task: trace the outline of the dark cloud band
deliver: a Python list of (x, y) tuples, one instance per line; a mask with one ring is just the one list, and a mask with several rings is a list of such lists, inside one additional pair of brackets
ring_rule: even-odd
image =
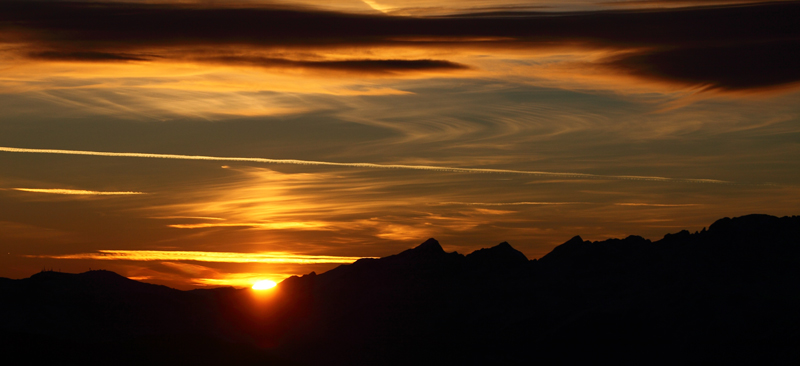
[[(409, 17), (336, 13), (304, 9), (234, 8), (160, 4), (87, 3), (18, 1), (0, 1), (0, 41), (26, 44), (29, 55), (37, 58), (94, 61), (131, 61), (161, 57), (203, 58), (198, 54), (209, 54), (207, 61), (262, 65), (266, 67), (284, 67), (375, 73), (391, 73), (425, 70), (455, 70), (467, 67), (444, 60), (301, 60), (251, 56), (255, 53), (287, 48), (312, 49), (323, 47), (418, 46), (433, 47), (469, 47), (472, 39), (496, 39), (480, 42), (483, 47), (547, 47), (566, 44), (582, 47), (636, 50), (625, 58), (604, 61), (604, 65), (643, 77), (687, 84), (706, 85), (715, 89), (734, 90), (779, 86), (800, 81), (800, 76), (792, 66), (800, 61), (800, 29), (796, 23), (800, 16), (800, 1), (710, 7), (566, 13), (516, 12), (448, 17)], [(247, 49), (250, 54), (224, 53), (225, 49)], [(419, 39), (439, 39), (435, 42), (418, 42)]]
[(398, 59), (380, 60), (361, 59), (357, 60), (322, 61), (301, 61), (278, 58), (237, 56), (225, 56), (221, 57), (205, 58), (198, 59), (202, 61), (244, 65), (268, 68), (292, 68), (334, 71), (353, 73), (380, 74), (420, 71), (442, 71), (467, 69), (467, 66), (448, 61), (424, 59), (420, 60), (402, 60)]

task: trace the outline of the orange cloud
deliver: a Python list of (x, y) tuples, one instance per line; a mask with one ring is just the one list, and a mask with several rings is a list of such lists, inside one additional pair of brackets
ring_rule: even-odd
[(176, 224), (168, 225), (169, 227), (183, 229), (197, 229), (221, 227), (242, 227), (268, 230), (283, 229), (296, 229), (327, 230), (333, 230), (328, 223), (307, 221), (303, 221), (301, 222), (286, 222), (264, 223), (209, 223), (187, 224)]
[(25, 188), (10, 188), (17, 191), (37, 193), (53, 194), (66, 195), (87, 195), (102, 196), (135, 195), (141, 195), (146, 193), (141, 192), (127, 191), (94, 191), (86, 190), (64, 189), (47, 189)]
[[(571, 45), (585, 49), (647, 50), (600, 66), (616, 68), (643, 79), (662, 79), (672, 82), (723, 90), (770, 88), (800, 82), (800, 75), (793, 71), (797, 61), (795, 54), (798, 33), (795, 20), (800, 7), (796, 1), (742, 5), (616, 12), (598, 12), (586, 11), (545, 16), (527, 11), (520, 3), (476, 2), (473, 10), (483, 7), (487, 11), (451, 17), (388, 16), (384, 14), (358, 14), (299, 8), (255, 6), (251, 8), (207, 5), (162, 4), (149, 6), (112, 2), (102, 6), (65, 2), (31, 2), (0, 5), (6, 21), (0, 25), (7, 36), (0, 40), (8, 59), (105, 63), (132, 65), (190, 62), (294, 70), (361, 75), (395, 75), (423, 72), (444, 72), (468, 69), (471, 65), (453, 60), (451, 56), (477, 46), (511, 50), (534, 50)], [(398, 48), (426, 49), (427, 56), (422, 58), (388, 57), (386, 50)], [(371, 4), (383, 10), (408, 7), (374, 0)], [(157, 32), (140, 24), (149, 21), (161, 24)], [(350, 50), (330, 58), (328, 50)], [(56, 19), (45, 16), (53, 13), (63, 14)], [(454, 3), (447, 3), (444, 8), (453, 8)], [(364, 9), (368, 4), (359, 2)]]
[(49, 255), (29, 256), (40, 258), (109, 260), (144, 261), (192, 261), (226, 263), (257, 263), (280, 264), (304, 264), (351, 263), (366, 257), (348, 257), (313, 255), (301, 255), (283, 252), (255, 253), (212, 252), (194, 251), (166, 251), (144, 250), (100, 250), (96, 253), (85, 253), (61, 255)]

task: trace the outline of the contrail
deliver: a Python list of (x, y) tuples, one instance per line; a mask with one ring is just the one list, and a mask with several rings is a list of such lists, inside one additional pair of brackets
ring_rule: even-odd
[(270, 164), (282, 164), (328, 166), (364, 168), (420, 170), (462, 173), (489, 173), (512, 174), (569, 178), (607, 179), (672, 182), (729, 184), (734, 182), (711, 179), (687, 178), (674, 178), (651, 176), (604, 175), (581, 173), (572, 173), (516, 170), (502, 169), (467, 168), (419, 165), (386, 164), (364, 163), (343, 163), (305, 160), (287, 159), (254, 158), (246, 157), (222, 157), (195, 155), (162, 154), (142, 153), (125, 153), (51, 149), (36, 149), (5, 147), (0, 147), (0, 151), (8, 152), (99, 156), (189, 160), (225, 161), (232, 162), (250, 162)]

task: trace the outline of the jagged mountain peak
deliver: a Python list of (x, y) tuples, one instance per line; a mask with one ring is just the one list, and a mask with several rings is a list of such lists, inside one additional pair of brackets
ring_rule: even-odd
[(567, 241), (555, 247), (552, 251), (541, 258), (540, 261), (546, 262), (556, 260), (563, 257), (567, 257), (573, 255), (578, 252), (582, 251), (582, 250), (592, 243), (588, 241), (584, 241), (580, 236), (575, 236)]
[[(379, 259), (365, 259), (319, 274), (293, 277), (281, 283), (270, 305), (254, 300), (247, 290), (209, 293), (159, 290), (160, 286), (137, 283), (107, 271), (93, 271), (81, 274), (45, 272), (32, 276), (48, 281), (0, 280), (0, 292), (4, 297), (6, 330), (83, 339), (89, 347), (111, 338), (126, 342), (131, 335), (204, 334), (272, 345), (283, 355), (314, 365), (392, 365), (419, 364), (420, 356), (433, 353), (436, 358), (427, 364), (483, 365), (488, 363), (521, 364), (530, 362), (531, 348), (547, 363), (555, 363), (573, 351), (574, 343), (591, 348), (593, 356), (609, 349), (622, 355), (645, 346), (635, 359), (696, 345), (708, 346), (705, 360), (716, 360), (730, 353), (729, 340), (747, 339), (758, 345), (762, 334), (788, 341), (763, 351), (765, 355), (786, 355), (797, 340), (798, 319), (792, 313), (799, 305), (796, 293), (800, 253), (800, 217), (773, 218), (756, 216), (719, 220), (712, 230), (692, 234), (685, 230), (654, 243), (639, 236), (591, 242), (575, 235), (539, 261), (531, 262), (506, 242), (465, 255), (445, 252), (434, 238), (401, 253)], [(644, 323), (664, 341), (654, 343), (641, 331)], [(664, 344), (664, 348), (650, 349), (650, 344)]]
[(581, 237), (580, 235), (577, 235), (567, 241), (567, 243), (572, 242), (583, 243), (584, 241)]
[(426, 239), (426, 241), (411, 250), (422, 252), (444, 253), (444, 251), (440, 244), (437, 240), (433, 238)]
[[(384, 258), (394, 260), (411, 260), (439, 258), (448, 255), (437, 240), (433, 238), (429, 238), (429, 239), (417, 246), (411, 249), (408, 249), (398, 254)], [(453, 252), (448, 254), (454, 254)]]
[(491, 266), (502, 265), (508, 265), (518, 263), (525, 263), (529, 260), (524, 254), (515, 249), (507, 242), (503, 242), (491, 248), (484, 248), (473, 252), (466, 256), (468, 262), (474, 265), (487, 265)]

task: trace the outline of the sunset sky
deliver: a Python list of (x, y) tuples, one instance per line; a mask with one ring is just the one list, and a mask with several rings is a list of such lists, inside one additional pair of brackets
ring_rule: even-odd
[(782, 216), (800, 213), (800, 1), (632, 0), (509, 0), (89, 1), (0, 1), (0, 277), (25, 278), (45, 268), (68, 272), (107, 269), (135, 279), (185, 289), (203, 286), (246, 286), (263, 279), (279, 281), (291, 275), (323, 271), (360, 258), (392, 255), (435, 237), (447, 251), (468, 252), (507, 241), (532, 260), (578, 234), (588, 241), (637, 235), (653, 240), (683, 229), (700, 230), (719, 218), (761, 213)]

